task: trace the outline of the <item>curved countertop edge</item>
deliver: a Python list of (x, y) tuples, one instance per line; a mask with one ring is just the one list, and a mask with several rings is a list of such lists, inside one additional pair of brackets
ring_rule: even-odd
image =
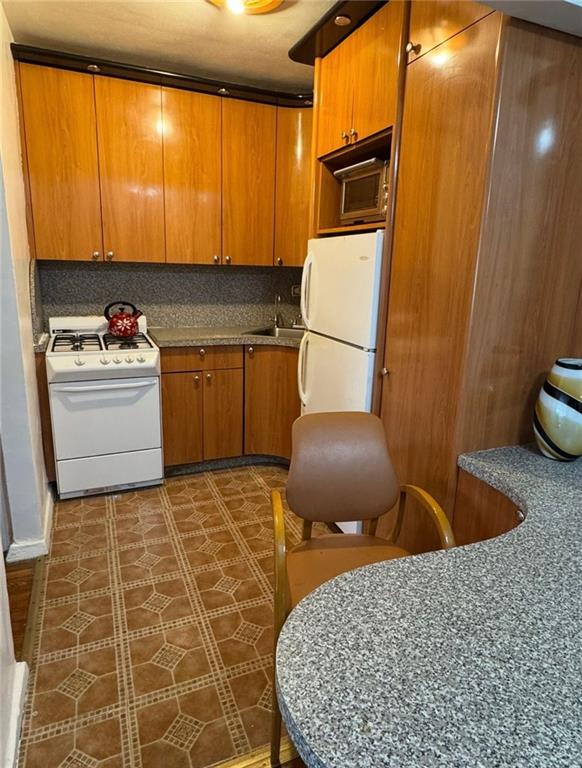
[[(525, 513), (525, 521), (503, 536), (447, 551), (440, 551), (369, 566), (346, 573), (319, 587), (292, 611), (281, 633), (277, 648), (277, 692), (285, 725), (307, 768), (354, 768), (413, 765), (442, 766), (572, 766), (582, 749), (582, 699), (568, 663), (582, 655), (582, 632), (572, 631), (572, 620), (582, 625), (582, 598), (567, 587), (582, 580), (582, 552), (574, 533), (582, 524), (582, 460), (568, 464), (547, 460), (532, 446), (512, 446), (462, 455), (457, 462), (461, 468), (505, 494)], [(387, 671), (364, 656), (350, 666), (363, 646), (382, 643)], [(516, 719), (508, 728), (503, 711), (507, 706)], [(432, 670), (442, 664), (445, 683)], [(430, 716), (437, 718), (433, 733)], [(350, 639), (351, 626), (358, 633)]]
[[(242, 336), (212, 337), (214, 338), (195, 337), (170, 341), (158, 341), (152, 333), (150, 334), (160, 349), (175, 347), (218, 346), (260, 345), (299, 348), (300, 339), (254, 335), (249, 334)], [(33, 336), (33, 353), (45, 353), (48, 346), (49, 334), (45, 332)]]

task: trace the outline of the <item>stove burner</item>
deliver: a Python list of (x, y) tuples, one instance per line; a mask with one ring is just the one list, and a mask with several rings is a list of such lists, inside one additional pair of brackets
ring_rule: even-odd
[(98, 351), (102, 349), (101, 341), (98, 334), (82, 334), (69, 333), (65, 334), (57, 334), (55, 335), (52, 347), (53, 352), (70, 352), (93, 351)]
[(103, 338), (106, 350), (125, 350), (134, 349), (151, 348), (152, 346), (146, 336), (142, 333), (138, 333), (131, 337), (118, 337), (108, 333), (106, 333)]

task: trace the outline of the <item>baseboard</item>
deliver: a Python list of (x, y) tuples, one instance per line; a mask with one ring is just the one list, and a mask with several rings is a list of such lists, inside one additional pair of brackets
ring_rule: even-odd
[(4, 754), (0, 755), (0, 764), (9, 768), (16, 766), (19, 746), (23, 712), (25, 704), (28, 676), (28, 665), (24, 662), (19, 662), (15, 664), (10, 692), (3, 691), (3, 700), (5, 705), (8, 697), (8, 704), (7, 711), (2, 713), (7, 719), (7, 737), (4, 748)]
[(47, 486), (43, 513), (44, 525), (42, 538), (17, 540), (11, 543), (6, 555), (6, 562), (14, 562), (31, 559), (48, 554), (54, 507), (54, 501), (51, 489)]

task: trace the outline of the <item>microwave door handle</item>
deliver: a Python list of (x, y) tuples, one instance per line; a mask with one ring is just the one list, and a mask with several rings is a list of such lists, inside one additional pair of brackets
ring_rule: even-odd
[(53, 391), (57, 392), (76, 393), (92, 392), (113, 390), (132, 389), (155, 386), (156, 381), (146, 381), (148, 382), (125, 383), (106, 385), (97, 385), (77, 387), (53, 387)]

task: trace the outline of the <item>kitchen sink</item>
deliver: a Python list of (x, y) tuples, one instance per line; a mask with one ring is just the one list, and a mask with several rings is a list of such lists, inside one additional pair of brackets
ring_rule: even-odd
[(305, 333), (304, 329), (292, 328), (273, 327), (257, 330), (245, 335), (252, 335), (267, 336), (281, 338), (301, 339)]

